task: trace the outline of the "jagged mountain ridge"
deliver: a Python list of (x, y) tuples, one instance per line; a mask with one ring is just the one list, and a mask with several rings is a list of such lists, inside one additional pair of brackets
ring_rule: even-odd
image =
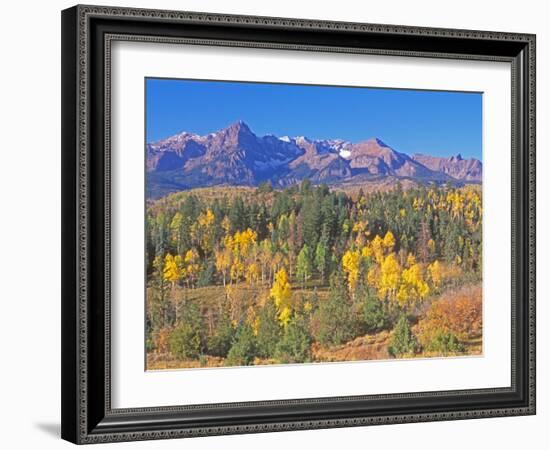
[(463, 159), (460, 153), (458, 155), (447, 158), (420, 154), (413, 154), (412, 159), (422, 164), (432, 170), (444, 173), (458, 180), (476, 182), (481, 182), (482, 176), (482, 163), (476, 159)]
[(184, 132), (154, 143), (147, 144), (146, 153), (147, 183), (148, 197), (157, 197), (170, 192), (200, 187), (228, 184), (254, 186), (268, 180), (276, 187), (286, 187), (307, 178), (313, 182), (334, 185), (389, 178), (414, 180), (421, 183), (432, 182), (481, 182), (482, 163), (475, 159), (464, 159), (459, 155), (448, 158), (417, 154), (410, 156), (395, 150), (376, 137), (356, 144), (341, 139), (327, 140), (314, 140), (303, 137), (278, 137), (271, 135), (259, 137), (243, 122), (239, 121), (217, 132), (203, 136)]

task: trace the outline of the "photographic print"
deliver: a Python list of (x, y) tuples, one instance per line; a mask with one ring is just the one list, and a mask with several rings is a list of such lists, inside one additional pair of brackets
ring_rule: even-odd
[(438, 357), (464, 357), (482, 354), (482, 93), (363, 87), (302, 85), (227, 81), (145, 78), (145, 272), (145, 346), (147, 370), (339, 362)]

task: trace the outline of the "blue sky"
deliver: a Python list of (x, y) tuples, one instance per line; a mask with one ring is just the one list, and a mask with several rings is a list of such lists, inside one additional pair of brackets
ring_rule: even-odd
[(278, 84), (158, 79), (147, 78), (146, 83), (146, 141), (153, 142), (183, 131), (205, 134), (219, 130), (238, 120), (244, 120), (259, 137), (267, 134), (295, 136), (302, 135), (315, 139), (328, 139), (339, 138), (355, 142), (377, 137), (398, 151), (411, 154), (416, 152), (440, 156), (448, 156), (461, 153), (463, 157), (481, 158), (482, 146), (482, 94), (454, 92)]

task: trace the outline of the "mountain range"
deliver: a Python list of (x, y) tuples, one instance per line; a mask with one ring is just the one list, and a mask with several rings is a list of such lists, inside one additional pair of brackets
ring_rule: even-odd
[(146, 145), (147, 198), (157, 198), (172, 192), (207, 186), (226, 185), (256, 186), (267, 181), (275, 187), (283, 187), (298, 183), (307, 177), (314, 184), (323, 183), (334, 186), (406, 180), (421, 184), (450, 182), (455, 184), (480, 183), (482, 178), (482, 163), (476, 159), (463, 159), (460, 154), (447, 158), (420, 154), (408, 155), (395, 150), (378, 138), (355, 143), (340, 139), (326, 140), (315, 140), (300, 136), (296, 137), (258, 136), (241, 120), (223, 129), (205, 136), (184, 132)]

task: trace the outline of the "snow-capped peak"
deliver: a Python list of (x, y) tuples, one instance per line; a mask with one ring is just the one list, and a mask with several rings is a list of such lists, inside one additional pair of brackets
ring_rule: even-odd
[(343, 148), (339, 150), (339, 156), (343, 158), (344, 159), (349, 159), (351, 156), (351, 151), (347, 149)]

